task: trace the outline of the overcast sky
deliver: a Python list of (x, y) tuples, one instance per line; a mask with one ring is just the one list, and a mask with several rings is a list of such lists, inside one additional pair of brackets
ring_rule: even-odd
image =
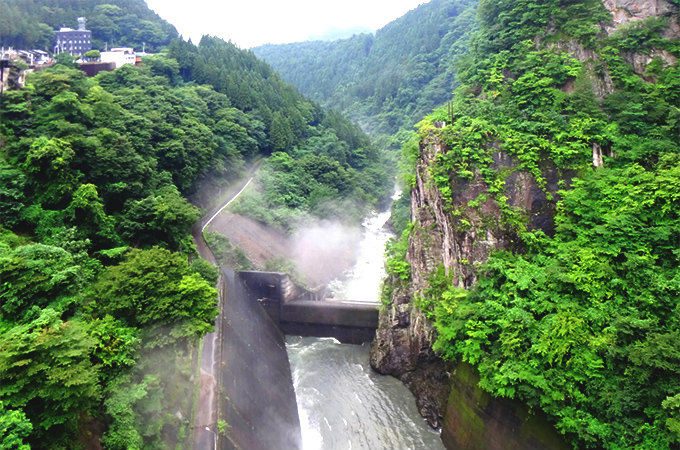
[(185, 38), (190, 38), (197, 44), (203, 34), (214, 35), (231, 41), (242, 48), (248, 48), (267, 43), (286, 43), (306, 40), (311, 36), (318, 36), (330, 29), (341, 29), (357, 27), (364, 27), (376, 30), (428, 0), (242, 0), (146, 0), (148, 5), (164, 19), (172, 23)]

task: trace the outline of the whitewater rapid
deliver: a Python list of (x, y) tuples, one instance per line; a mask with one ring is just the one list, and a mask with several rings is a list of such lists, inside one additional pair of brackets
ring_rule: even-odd
[[(379, 375), (372, 370), (369, 363), (369, 345), (355, 345), (343, 344), (332, 338), (317, 338), (288, 336), (286, 343), (293, 379), (301, 425), (304, 450), (444, 450), (438, 432), (430, 428), (418, 412), (413, 396), (402, 382), (392, 377)], [(379, 302), (380, 284), (385, 275), (383, 259), (385, 244), (394, 235), (384, 227), (391, 215), (388, 211), (372, 214), (363, 221), (364, 234), (358, 249), (357, 261), (354, 268), (330, 286), (336, 298), (375, 303)], [(394, 199), (401, 195), (397, 190)]]

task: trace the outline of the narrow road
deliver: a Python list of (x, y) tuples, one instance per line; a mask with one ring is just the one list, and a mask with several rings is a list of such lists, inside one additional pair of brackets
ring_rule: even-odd
[(226, 200), (222, 204), (211, 210), (196, 223), (192, 229), (192, 233), (195, 245), (200, 256), (210, 262), (214, 265), (218, 265), (216, 260), (212, 252), (206, 244), (203, 234), (204, 231), (209, 225), (220, 213), (243, 193), (248, 186), (252, 182), (257, 171), (263, 162), (263, 160), (259, 160), (250, 169), (246, 180), (239, 183), (235, 183), (233, 186), (239, 190), (232, 195), (229, 195)]
[[(218, 366), (222, 358), (221, 344), (222, 340), (222, 325), (225, 319), (223, 312), (226, 299), (226, 281), (220, 270), (221, 275), (218, 284), (218, 305), (220, 312), (216, 319), (214, 331), (205, 335), (200, 356), (200, 373), (198, 381), (200, 386), (194, 425), (194, 450), (217, 450), (218, 442), (218, 400), (220, 375)], [(221, 205), (210, 211), (194, 225), (192, 232), (199, 256), (217, 266), (217, 261), (205, 241), (203, 233), (207, 226), (249, 186), (262, 162), (258, 161), (250, 170), (247, 181), (234, 185), (240, 190), (231, 196)]]

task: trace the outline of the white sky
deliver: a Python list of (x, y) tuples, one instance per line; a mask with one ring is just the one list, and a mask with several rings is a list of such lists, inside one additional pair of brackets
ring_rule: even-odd
[(320, 35), (332, 28), (344, 29), (359, 26), (376, 30), (428, 0), (246, 0), (242, 1), (230, 0), (146, 0), (150, 8), (175, 26), (185, 39), (191, 38), (197, 44), (203, 34), (214, 35), (231, 41), (242, 48), (248, 48), (267, 43), (286, 43), (306, 40), (309, 36)]

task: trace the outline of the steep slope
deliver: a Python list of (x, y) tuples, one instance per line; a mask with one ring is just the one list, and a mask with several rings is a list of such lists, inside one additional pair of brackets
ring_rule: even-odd
[[(390, 300), (372, 350), (372, 362), (378, 370), (401, 377), (410, 385), (430, 421), (445, 420), (443, 435), (449, 448), (493, 448), (504, 425), (499, 404), (516, 401), (543, 414), (574, 448), (678, 448), (680, 371), (678, 243), (680, 239), (680, 151), (679, 3), (672, 1), (482, 1), (479, 6), (480, 31), (473, 38), (472, 55), (459, 63), (461, 84), (450, 106), (429, 116), (420, 131), (420, 142), (405, 149), (413, 170), (410, 174), (412, 225), (401, 242), (393, 244), (388, 267), (391, 277), (385, 288)], [(523, 418), (507, 427), (506, 448), (534, 448)]]
[(304, 93), (324, 105), (341, 111), (356, 121), (366, 130), (373, 133), (394, 133), (402, 127), (410, 128), (425, 114), (448, 99), (455, 84), (453, 65), (458, 56), (466, 51), (469, 32), (475, 27), (474, 14), (477, 0), (434, 0), (422, 5), (377, 31), (375, 35), (361, 34), (346, 39), (330, 42), (315, 41), (281, 45), (266, 45), (253, 49), (256, 55), (268, 62), (288, 81), (294, 84)]
[[(324, 216), (348, 212), (314, 208), (313, 202), (344, 202), (358, 209), (376, 201), (388, 188), (380, 153), (357, 127), (339, 114), (327, 112), (309, 101), (250, 53), (215, 38), (205, 38), (199, 46), (178, 40), (170, 43), (168, 53), (144, 59), (144, 67), (125, 66), (90, 79), (81, 71), (60, 65), (29, 75), (25, 89), (6, 91), (0, 97), (0, 382), (0, 422), (12, 425), (0, 428), (0, 441), (15, 438), (18, 448), (46, 448), (189, 448), (196, 350), (201, 337), (212, 328), (216, 312), (216, 270), (197, 257), (189, 232), (200, 212), (185, 199), (208, 177), (226, 182), (253, 159), (272, 156), (260, 209)], [(325, 152), (311, 152), (322, 144)]]

